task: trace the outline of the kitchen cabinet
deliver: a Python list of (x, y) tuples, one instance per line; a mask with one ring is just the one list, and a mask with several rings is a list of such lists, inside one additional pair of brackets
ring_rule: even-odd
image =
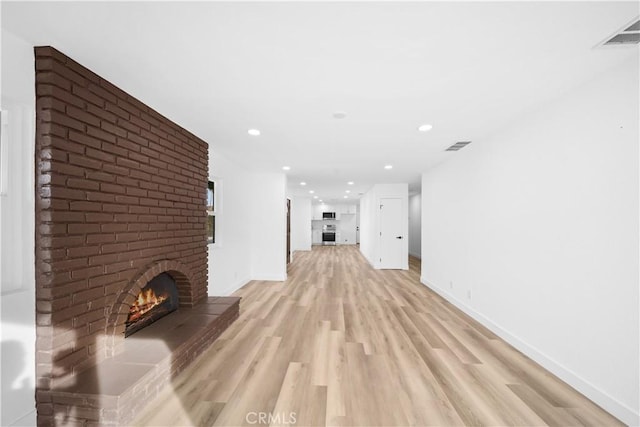
[(341, 205), (339, 209), (340, 214), (341, 213), (348, 214), (355, 214), (356, 212), (356, 205)]
[(313, 219), (321, 220), (322, 218), (322, 213), (325, 212), (335, 212), (335, 206), (327, 205), (313, 205)]
[(356, 214), (356, 204), (339, 204), (335, 205), (323, 204), (313, 204), (312, 207), (312, 220), (323, 220), (323, 212), (336, 212), (336, 219), (340, 219), (340, 214)]
[(323, 212), (336, 212), (336, 220), (339, 214), (340, 205), (318, 204), (313, 205), (312, 214), (312, 219), (317, 220), (323, 220), (323, 215), (322, 217)]
[(316, 245), (318, 244), (322, 244), (322, 230), (318, 229), (313, 229), (312, 232), (312, 244)]
[(340, 219), (341, 215), (344, 214), (356, 214), (356, 205), (339, 205), (335, 207), (335, 210), (337, 219)]

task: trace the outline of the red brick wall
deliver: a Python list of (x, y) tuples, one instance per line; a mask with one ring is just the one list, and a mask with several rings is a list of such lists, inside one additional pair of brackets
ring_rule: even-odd
[(136, 281), (163, 265), (171, 265), (178, 277), (181, 305), (191, 305), (207, 297), (207, 263), (205, 193), (207, 187), (208, 147), (206, 143), (102, 78), (51, 47), (36, 47), (35, 51), (36, 81), (36, 237), (37, 371), (40, 391), (45, 391), (68, 376), (107, 357), (104, 337), (114, 333), (114, 322), (128, 293), (137, 293)]

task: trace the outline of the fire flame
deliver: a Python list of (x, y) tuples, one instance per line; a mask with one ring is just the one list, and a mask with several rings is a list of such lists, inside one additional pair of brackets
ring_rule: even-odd
[(157, 296), (152, 288), (141, 290), (132, 306), (131, 305), (128, 322), (133, 322), (166, 300), (169, 297), (165, 294)]

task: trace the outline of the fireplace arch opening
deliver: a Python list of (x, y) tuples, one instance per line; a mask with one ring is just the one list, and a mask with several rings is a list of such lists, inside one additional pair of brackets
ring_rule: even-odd
[(106, 329), (105, 357), (113, 357), (119, 352), (120, 344), (124, 344), (126, 324), (129, 317), (130, 309), (136, 300), (141, 290), (154, 278), (163, 273), (167, 273), (175, 281), (178, 294), (178, 307), (192, 307), (197, 303), (207, 298), (206, 293), (199, 292), (195, 285), (200, 282), (200, 275), (192, 271), (187, 265), (175, 260), (161, 260), (148, 265), (135, 275), (135, 278), (125, 285), (108, 311), (108, 321)]
[(125, 338), (140, 330), (150, 325), (154, 322), (178, 309), (179, 305), (179, 296), (176, 282), (172, 276), (167, 273), (161, 273), (150, 280), (139, 292), (129, 309), (128, 317), (125, 323)]

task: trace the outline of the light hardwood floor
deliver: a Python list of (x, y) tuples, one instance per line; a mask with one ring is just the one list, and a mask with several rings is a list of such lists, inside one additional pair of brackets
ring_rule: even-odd
[(142, 426), (217, 425), (221, 426), (262, 425), (259, 413), (271, 413), (271, 425), (287, 425), (306, 426), (509, 425), (598, 426), (621, 425), (616, 419), (421, 284), (419, 260), (411, 259), (409, 271), (372, 269), (355, 246), (315, 247), (312, 252), (296, 252), (286, 282), (251, 282), (234, 294), (242, 297), (240, 318), (190, 367), (180, 375), (138, 418), (135, 424)]

